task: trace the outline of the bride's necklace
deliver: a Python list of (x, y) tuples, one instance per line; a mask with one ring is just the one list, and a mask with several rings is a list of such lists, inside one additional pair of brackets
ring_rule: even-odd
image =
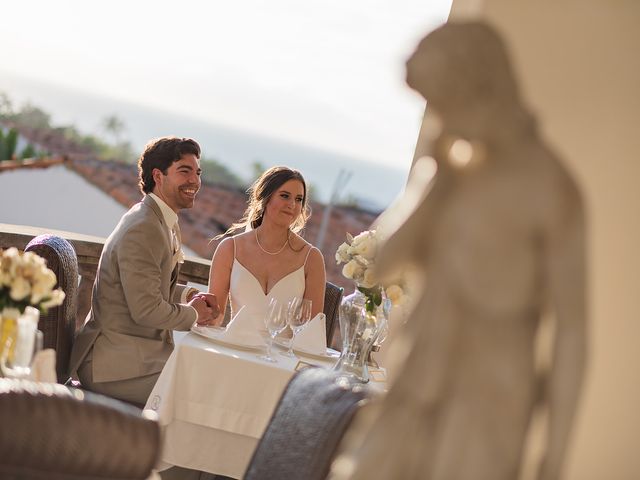
[(289, 236), (290, 232), (288, 233), (287, 238), (282, 247), (276, 252), (270, 252), (265, 249), (261, 244), (259, 240), (258, 233), (256, 229), (255, 234), (256, 242), (259, 248), (265, 253), (272, 256), (280, 254), (284, 249), (288, 243), (289, 241)]

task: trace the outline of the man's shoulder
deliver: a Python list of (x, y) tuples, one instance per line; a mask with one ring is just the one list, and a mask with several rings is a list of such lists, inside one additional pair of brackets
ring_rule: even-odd
[(130, 208), (130, 209), (122, 218), (108, 239), (107, 243), (113, 245), (121, 245), (129, 240), (134, 241), (136, 237), (149, 238), (161, 238), (163, 225), (153, 210), (143, 202), (139, 202)]
[(122, 217), (121, 225), (124, 229), (129, 230), (133, 228), (139, 229), (152, 228), (158, 228), (162, 226), (162, 223), (156, 212), (152, 209), (148, 203), (141, 201), (131, 207), (129, 211)]

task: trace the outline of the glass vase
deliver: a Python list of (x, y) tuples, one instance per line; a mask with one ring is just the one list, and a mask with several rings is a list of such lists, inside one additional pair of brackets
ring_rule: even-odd
[(39, 312), (36, 308), (27, 306), (23, 313), (15, 308), (5, 308), (0, 313), (0, 371), (4, 376), (17, 377), (23, 377), (28, 376), (32, 359), (35, 352), (40, 347), (37, 345)]
[[(369, 382), (369, 376), (367, 362), (372, 348), (378, 337), (386, 327), (388, 309), (382, 307), (389, 301), (384, 298), (383, 290), (379, 287), (367, 288), (356, 286), (355, 292), (343, 298), (339, 310), (339, 321), (343, 342), (341, 356), (333, 369), (356, 381), (363, 383)], [(380, 301), (376, 302), (375, 298), (376, 294)]]

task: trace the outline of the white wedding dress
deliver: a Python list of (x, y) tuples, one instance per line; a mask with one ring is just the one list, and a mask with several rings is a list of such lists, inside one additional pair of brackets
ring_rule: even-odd
[(230, 293), (232, 318), (243, 308), (255, 316), (264, 318), (270, 301), (273, 297), (287, 304), (294, 297), (303, 297), (305, 290), (305, 267), (310, 252), (313, 247), (309, 248), (303, 264), (277, 281), (265, 295), (261, 284), (250, 270), (240, 263), (236, 257), (235, 244), (234, 238), (234, 259), (230, 277)]

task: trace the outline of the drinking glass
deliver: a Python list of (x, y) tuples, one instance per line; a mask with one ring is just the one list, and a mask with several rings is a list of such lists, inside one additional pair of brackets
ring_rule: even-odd
[(268, 362), (276, 362), (278, 361), (271, 356), (273, 342), (276, 336), (287, 326), (286, 305), (276, 299), (271, 299), (267, 311), (264, 321), (269, 335), (269, 340), (267, 343), (267, 351), (265, 355), (258, 357)]
[(32, 321), (30, 317), (20, 317), (17, 321), (17, 330), (15, 335), (6, 337), (6, 344), (2, 346), (2, 352), (0, 356), (0, 368), (4, 376), (10, 378), (27, 378), (31, 373), (33, 359), (38, 352), (42, 349), (43, 343), (43, 335), (41, 331), (37, 329), (37, 322)]
[(312, 300), (295, 297), (288, 303), (287, 314), (287, 322), (292, 332), (292, 336), (290, 341), (288, 351), (281, 353), (283, 355), (294, 358), (296, 357), (293, 351), (293, 343), (298, 332), (302, 330), (311, 319), (311, 314)]

